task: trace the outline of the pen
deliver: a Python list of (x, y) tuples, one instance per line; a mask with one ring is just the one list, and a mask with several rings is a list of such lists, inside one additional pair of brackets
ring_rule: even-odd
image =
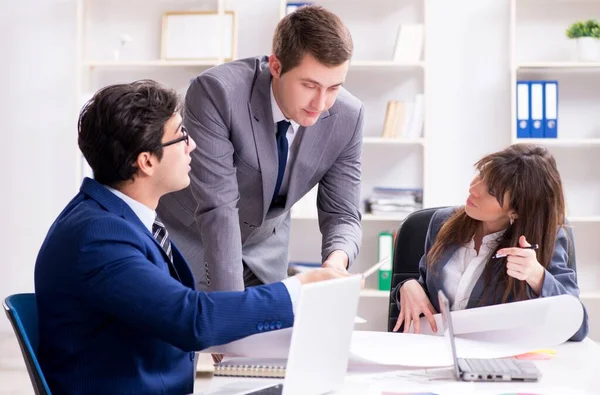
[[(517, 248), (528, 249), (532, 249), (536, 251), (537, 251), (539, 247), (538, 244), (533, 244), (533, 245), (526, 247), (519, 247)], [(502, 258), (507, 256), (508, 255), (500, 254), (496, 253), (493, 257), (495, 259), (497, 259)]]
[(389, 262), (390, 258), (390, 256), (386, 257), (369, 268), (362, 273), (362, 278), (366, 278), (377, 271), (380, 267)]

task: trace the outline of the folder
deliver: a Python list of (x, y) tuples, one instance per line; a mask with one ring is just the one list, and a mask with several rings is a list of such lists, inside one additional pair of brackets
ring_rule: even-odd
[[(380, 232), (378, 240), (378, 261), (380, 261), (387, 257), (392, 257), (393, 249), (393, 237), (392, 233), (388, 232)], [(392, 259), (389, 259), (379, 270), (379, 290), (390, 290), (391, 286)]]
[(531, 109), (530, 138), (544, 138), (544, 81), (530, 81), (530, 93)]
[(558, 105), (558, 81), (545, 81), (544, 86), (544, 103), (545, 101), (544, 110), (544, 138), (557, 138)]
[(530, 138), (530, 110), (529, 89), (529, 85), (528, 81), (517, 81), (517, 96), (516, 100), (517, 118), (517, 138)]

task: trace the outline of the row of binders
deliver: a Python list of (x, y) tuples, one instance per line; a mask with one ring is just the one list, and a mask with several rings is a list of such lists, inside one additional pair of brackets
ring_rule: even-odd
[(530, 81), (518, 80), (516, 90), (517, 138), (557, 138), (558, 114), (558, 81), (550, 81), (534, 80)]

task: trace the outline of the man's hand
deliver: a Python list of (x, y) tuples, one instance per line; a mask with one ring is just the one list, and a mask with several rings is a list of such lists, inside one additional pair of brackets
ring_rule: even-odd
[(347, 271), (349, 260), (348, 255), (342, 250), (336, 250), (331, 252), (327, 258), (322, 265), (325, 268), (331, 268), (337, 270), (341, 272), (347, 273)]

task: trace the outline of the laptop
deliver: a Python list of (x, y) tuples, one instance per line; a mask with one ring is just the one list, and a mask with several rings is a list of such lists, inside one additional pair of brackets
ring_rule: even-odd
[(356, 275), (348, 277), (308, 284), (301, 287), (292, 333), (284, 380), (282, 384), (275, 385), (245, 393), (247, 395), (290, 395), (323, 394), (342, 389), (345, 380), (355, 317), (357, 313), (361, 287), (361, 276)]
[(493, 382), (502, 381), (533, 382), (540, 380), (541, 374), (533, 362), (528, 361), (509, 359), (467, 359), (457, 358), (454, 331), (450, 310), (450, 303), (441, 289), (438, 293), (438, 297), (444, 328), (444, 336), (448, 338), (451, 347), (456, 378), (465, 381), (489, 381)]

